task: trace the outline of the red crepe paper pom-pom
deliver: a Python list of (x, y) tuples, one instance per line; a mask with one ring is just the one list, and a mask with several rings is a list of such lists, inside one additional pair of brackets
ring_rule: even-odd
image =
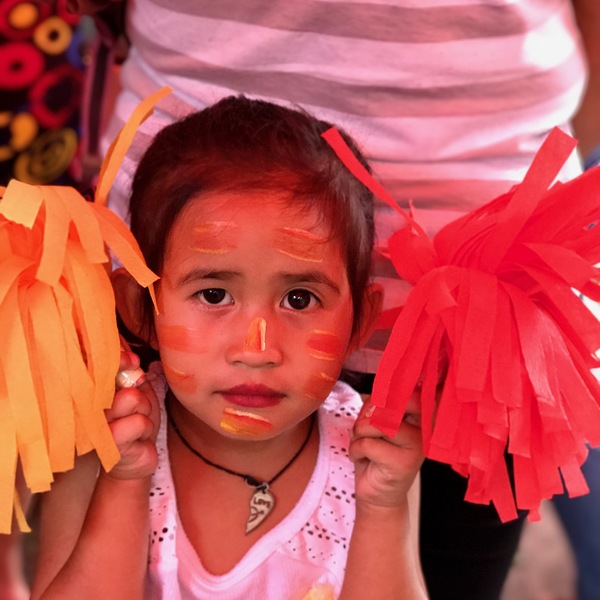
[[(553, 183), (560, 168), (576, 146), (574, 139), (555, 128), (543, 144), (522, 183), (504, 195), (447, 225), (430, 241), (411, 216), (403, 213), (408, 225), (390, 238), (387, 251), (398, 274), (414, 286), (397, 318), (375, 379), (372, 402), (377, 406), (371, 422), (388, 435), (396, 435), (410, 396), (421, 382), (422, 431), (425, 455), (447, 464), (468, 479), (467, 501), (485, 504), (493, 502), (503, 522), (517, 517), (516, 508), (529, 511), (529, 519), (537, 519), (540, 502), (566, 490), (573, 497), (589, 491), (580, 469), (590, 446), (600, 445), (600, 386), (590, 370), (599, 366), (595, 353), (600, 347), (600, 324), (574, 291), (600, 301), (600, 227), (600, 169), (592, 169), (568, 183)], [(392, 205), (393, 199), (354, 160), (334, 129), (323, 134), (349, 169), (382, 199)], [(514, 470), (514, 492), (505, 458), (510, 453)], [(441, 397), (436, 390), (442, 374), (440, 365), (444, 365), (445, 378)]]

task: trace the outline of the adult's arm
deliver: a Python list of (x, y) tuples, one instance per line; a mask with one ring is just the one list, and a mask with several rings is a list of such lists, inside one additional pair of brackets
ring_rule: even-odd
[(573, 121), (574, 131), (579, 143), (581, 155), (585, 157), (600, 144), (600, 2), (596, 0), (572, 0), (574, 10), (584, 47), (589, 67), (589, 78), (585, 94), (578, 112)]

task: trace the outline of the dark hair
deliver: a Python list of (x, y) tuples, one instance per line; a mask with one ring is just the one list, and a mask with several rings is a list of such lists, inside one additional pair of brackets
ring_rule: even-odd
[[(364, 292), (369, 280), (371, 256), (374, 241), (373, 202), (372, 194), (350, 174), (321, 136), (332, 125), (316, 119), (302, 111), (240, 96), (230, 96), (207, 108), (168, 126), (158, 133), (140, 162), (133, 180), (130, 203), (131, 229), (139, 244), (149, 267), (160, 275), (168, 237), (175, 220), (189, 201), (200, 194), (248, 190), (285, 192), (300, 210), (315, 210), (330, 229), (332, 238), (341, 241), (353, 303), (353, 332), (362, 317)], [(143, 321), (147, 333), (152, 332), (153, 322), (152, 306), (147, 293), (144, 297)], [(353, 141), (346, 133), (340, 132), (351, 149), (368, 170), (368, 165)]]

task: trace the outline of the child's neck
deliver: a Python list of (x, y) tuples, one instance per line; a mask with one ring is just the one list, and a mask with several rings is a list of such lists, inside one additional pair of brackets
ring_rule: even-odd
[(187, 536), (206, 570), (215, 575), (226, 574), (236, 565), (258, 540), (284, 520), (296, 506), (310, 481), (317, 461), (319, 442), (318, 428), (315, 420), (308, 418), (297, 426), (268, 441), (249, 441), (230, 439), (213, 430), (197, 419), (175, 400), (171, 399), (171, 415), (181, 433), (186, 436), (191, 447), (200, 452), (213, 462), (239, 473), (249, 474), (256, 479), (267, 482), (283, 469), (281, 476), (269, 487), (275, 499), (274, 507), (260, 523), (248, 533), (251, 499), (255, 490), (241, 479), (207, 464), (192, 452), (170, 426), (168, 437), (169, 456), (180, 518)]
[(316, 415), (309, 417), (294, 427), (266, 440), (227, 437), (213, 429), (192, 414), (169, 392), (167, 399), (170, 415), (178, 430), (180, 435), (194, 452), (206, 460), (222, 467), (243, 475), (248, 475), (260, 481), (270, 481), (304, 445), (312, 429), (313, 418), (316, 419)]

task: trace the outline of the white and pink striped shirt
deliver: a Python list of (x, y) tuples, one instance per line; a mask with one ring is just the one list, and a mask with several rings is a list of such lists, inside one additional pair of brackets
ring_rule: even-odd
[[(506, 191), (513, 183), (520, 181), (545, 136), (554, 125), (567, 130), (585, 87), (586, 65), (570, 0), (340, 0), (243, 0), (129, 0), (127, 26), (132, 49), (122, 71), (123, 88), (107, 138), (113, 137), (139, 100), (163, 85), (172, 86), (174, 93), (162, 102), (153, 119), (144, 125), (118, 179), (110, 205), (123, 215), (131, 176), (141, 152), (154, 132), (174, 119), (211, 104), (224, 96), (240, 93), (280, 103), (301, 106), (313, 114), (344, 128), (359, 141), (377, 176), (404, 207), (412, 199), (417, 219), (432, 235), (446, 223)], [(376, 257), (375, 272), (386, 288), (386, 304), (395, 306), (404, 289), (386, 262)], [(377, 222), (380, 245), (403, 223), (381, 205)], [(352, 369), (371, 371), (376, 367), (378, 352), (367, 351), (353, 357)], [(574, 155), (562, 174), (566, 179), (580, 172), (579, 158)], [(376, 350), (384, 345), (387, 335), (383, 331), (371, 341)]]

